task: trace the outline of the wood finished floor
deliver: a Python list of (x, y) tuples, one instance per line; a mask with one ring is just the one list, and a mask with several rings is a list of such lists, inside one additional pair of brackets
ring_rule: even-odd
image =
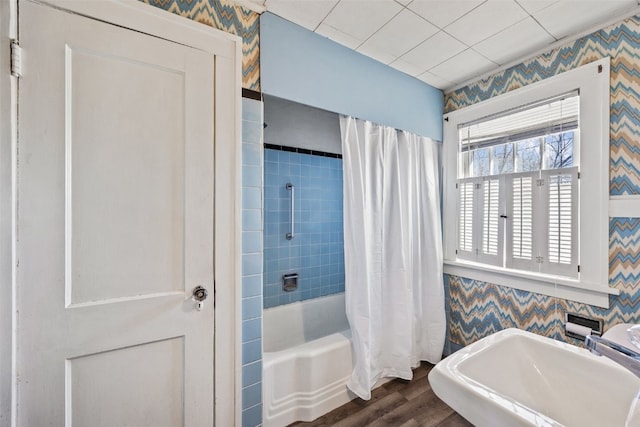
[(473, 426), (436, 396), (431, 389), (427, 376), (433, 365), (424, 363), (414, 370), (414, 378), (410, 381), (395, 379), (373, 390), (371, 400), (367, 401), (358, 398), (311, 422), (300, 422), (289, 425), (299, 427), (305, 426), (314, 427), (336, 426), (343, 427), (414, 427), (418, 426), (439, 427), (464, 427)]

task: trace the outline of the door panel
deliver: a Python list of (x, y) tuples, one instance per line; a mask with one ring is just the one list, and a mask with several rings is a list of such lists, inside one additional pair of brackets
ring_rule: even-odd
[[(144, 423), (139, 425), (174, 427), (183, 424), (183, 411), (182, 398), (184, 391), (184, 336), (70, 359), (66, 362), (67, 418), (74, 426), (94, 426), (131, 425), (131, 420), (143, 419)], [(138, 401), (143, 392), (145, 397), (145, 404), (141, 407)]]
[[(66, 217), (68, 237), (72, 238), (66, 256), (72, 262), (67, 277), (71, 304), (163, 292), (184, 291), (185, 152), (184, 133), (185, 74), (169, 68), (163, 68), (151, 63), (143, 63), (107, 48), (99, 51), (88, 51), (72, 46), (66, 47), (67, 89), (65, 95), (68, 104), (67, 117), (71, 128), (66, 141), (66, 152), (70, 157), (66, 172), (67, 191), (66, 199), (71, 205)], [(163, 108), (148, 108), (149, 104)]]
[[(20, 2), (20, 39), (25, 55), (19, 93), (18, 234), (17, 304), (18, 312), (18, 425), (135, 426), (212, 425), (214, 397), (213, 224), (214, 104), (215, 58), (209, 53), (31, 2)], [(209, 289), (210, 297), (199, 311), (191, 297), (192, 289), (199, 285)]]

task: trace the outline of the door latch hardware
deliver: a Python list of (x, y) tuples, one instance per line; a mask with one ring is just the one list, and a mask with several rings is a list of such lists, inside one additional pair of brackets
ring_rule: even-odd
[(208, 293), (207, 289), (201, 286), (197, 286), (193, 291), (192, 296), (193, 300), (197, 303), (196, 304), (198, 311), (202, 310), (204, 302), (207, 298), (208, 297)]

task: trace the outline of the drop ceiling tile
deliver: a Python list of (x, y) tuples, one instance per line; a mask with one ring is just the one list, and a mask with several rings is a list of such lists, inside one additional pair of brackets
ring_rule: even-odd
[(362, 41), (333, 27), (328, 25), (324, 23), (321, 23), (315, 32), (330, 39), (349, 48), (354, 49), (360, 45)]
[(423, 81), (428, 84), (439, 89), (445, 89), (454, 85), (454, 82), (449, 81), (433, 74), (429, 72), (425, 72), (417, 77), (419, 80)]
[(398, 13), (402, 10), (402, 6), (393, 0), (378, 0), (365, 2), (361, 0), (341, 0), (329, 14), (322, 23), (330, 26), (339, 31), (363, 42)]
[(376, 54), (392, 58), (384, 63), (390, 62), (413, 48), (431, 36), (438, 32), (438, 28), (429, 23), (419, 16), (410, 10), (404, 9), (390, 21), (374, 34), (357, 49), (360, 53), (375, 57)]
[(292, 22), (314, 31), (335, 5), (337, 4), (338, 0), (307, 0), (303, 3), (297, 0), (267, 0), (265, 4), (268, 11)]
[(552, 5), (553, 4), (558, 2), (560, 0), (516, 0), (530, 15)]
[(513, 0), (487, 0), (486, 2), (462, 17), (445, 28), (445, 31), (464, 43), (471, 46), (491, 36), (523, 19), (529, 15)]
[(472, 78), (483, 74), (493, 68), (497, 68), (497, 64), (490, 61), (472, 49), (468, 49), (428, 71), (432, 74), (444, 79), (452, 81), (457, 84), (462, 83)]
[(373, 48), (369, 47), (364, 49), (360, 48), (356, 49), (356, 51), (362, 54), (370, 57), (384, 64), (388, 64), (394, 61), (397, 57), (388, 53), (383, 50)]
[(467, 46), (457, 40), (444, 32), (440, 31), (433, 36), (422, 43), (415, 48), (399, 58), (404, 62), (411, 65), (419, 70), (419, 74), (439, 64), (457, 54), (465, 50)]
[(607, 20), (631, 10), (637, 6), (635, 0), (563, 0), (537, 12), (533, 15), (543, 27), (558, 39), (579, 33)]
[(409, 4), (408, 8), (412, 10), (440, 28), (444, 27), (481, 4), (484, 0), (451, 0), (447, 1), (437, 0), (414, 0)]
[(553, 43), (556, 40), (548, 34), (533, 18), (529, 17), (524, 20), (519, 22), (495, 35), (473, 46), (473, 49), (489, 59), (497, 63), (502, 65), (519, 58)]
[(423, 67), (419, 67), (405, 61), (401, 58), (399, 58), (388, 65), (404, 73), (415, 77), (422, 73), (425, 69)]

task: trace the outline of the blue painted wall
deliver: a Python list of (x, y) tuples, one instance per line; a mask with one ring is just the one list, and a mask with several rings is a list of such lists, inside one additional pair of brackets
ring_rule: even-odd
[(262, 91), (267, 94), (335, 112), (360, 118), (412, 132), (442, 141), (443, 92), (407, 75), (270, 13), (263, 13), (260, 22), (261, 66)]
[(262, 232), (263, 228), (262, 213), (262, 102), (243, 97), (242, 104), (242, 230), (242, 427), (255, 427), (262, 424), (262, 291), (263, 287), (262, 274), (262, 261), (263, 249)]
[[(342, 186), (342, 159), (268, 149), (264, 149), (265, 184), (264, 189), (264, 309), (293, 302), (344, 292), (343, 195)], [(290, 230), (290, 191), (285, 187), (288, 182), (295, 186), (295, 237), (288, 241), (285, 236)], [(298, 290), (290, 292), (282, 291), (282, 276), (287, 273), (299, 273)]]

